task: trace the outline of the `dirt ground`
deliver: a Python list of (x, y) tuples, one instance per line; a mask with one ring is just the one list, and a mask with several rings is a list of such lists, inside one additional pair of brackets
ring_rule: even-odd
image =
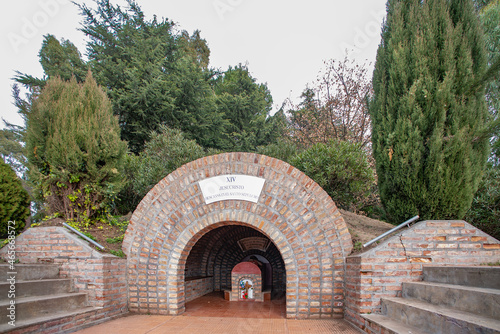
[(353, 253), (358, 253), (367, 249), (361, 249), (361, 245), (366, 243), (377, 237), (387, 231), (395, 227), (394, 225), (378, 220), (355, 214), (351, 212), (343, 210), (340, 210), (343, 217), (347, 225), (352, 237), (353, 241), (354, 248)]
[[(82, 227), (81, 229), (86, 235), (90, 234), (93, 238), (91, 238), (105, 248), (105, 250), (101, 252), (121, 252), (122, 238), (125, 232), (121, 228), (117, 226), (113, 226), (100, 222), (96, 222), (95, 224), (88, 227)], [(54, 226), (59, 226), (63, 227), (64, 220), (60, 218), (54, 218), (40, 223), (39, 227)], [(97, 251), (102, 251), (96, 247), (95, 247)]]

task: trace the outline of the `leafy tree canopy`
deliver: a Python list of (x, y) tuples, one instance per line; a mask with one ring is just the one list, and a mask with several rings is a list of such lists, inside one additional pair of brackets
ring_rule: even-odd
[(332, 60), (325, 62), (325, 67), (314, 85), (305, 89), (302, 95), (302, 101), (297, 107), (293, 107), (289, 112), (291, 137), (300, 147), (308, 147), (316, 143), (328, 143), (331, 139), (355, 142), (369, 148), (370, 144), (370, 117), (367, 104), (367, 99), (372, 93), (372, 84), (368, 77), (367, 66), (358, 64), (346, 56), (342, 61)]

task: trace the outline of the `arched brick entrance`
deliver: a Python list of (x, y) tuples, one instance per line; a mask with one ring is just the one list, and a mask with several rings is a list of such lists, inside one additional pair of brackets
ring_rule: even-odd
[[(281, 255), (286, 270), (286, 313), (288, 318), (334, 317), (343, 315), (345, 258), (352, 250), (352, 240), (345, 223), (332, 199), (312, 180), (297, 169), (282, 161), (262, 155), (247, 153), (228, 153), (198, 159), (181, 167), (160, 181), (147, 195), (138, 206), (132, 217), (123, 242), (123, 250), (127, 256), (129, 296), (129, 310), (155, 314), (182, 314), (185, 306), (184, 283), (187, 257), (198, 241), (209, 232), (224, 226), (247, 226), (261, 233), (269, 238)], [(229, 175), (246, 175), (266, 179), (257, 203), (240, 200), (227, 200), (206, 204), (198, 182), (214, 176)]]

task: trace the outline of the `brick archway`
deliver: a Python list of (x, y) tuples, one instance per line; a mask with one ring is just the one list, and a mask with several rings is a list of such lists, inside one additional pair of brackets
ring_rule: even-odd
[[(343, 315), (345, 258), (352, 250), (352, 240), (345, 223), (332, 199), (312, 180), (297, 169), (282, 161), (265, 156), (251, 153), (226, 153), (196, 160), (181, 167), (163, 179), (146, 195), (133, 214), (123, 242), (123, 250), (127, 256), (129, 297), (129, 310), (155, 314), (181, 314), (184, 310), (184, 270), (189, 253), (198, 240), (207, 233), (221, 226), (244, 225), (259, 231), (270, 239), (281, 254), (286, 269), (286, 310), (288, 318), (334, 317)], [(247, 175), (266, 179), (257, 203), (239, 200), (228, 200), (205, 204), (198, 181), (215, 176), (228, 174)]]

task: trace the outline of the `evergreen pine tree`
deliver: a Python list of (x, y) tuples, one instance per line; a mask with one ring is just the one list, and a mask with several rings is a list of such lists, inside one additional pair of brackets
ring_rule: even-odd
[(224, 150), (243, 151), (255, 151), (258, 146), (267, 144), (276, 140), (275, 135), (280, 135), (277, 133), (272, 134), (274, 129), (273, 121), (276, 121), (270, 115), (272, 104), (272, 98), (269, 90), (266, 84), (260, 84), (256, 83), (256, 79), (252, 77), (247, 67), (240, 64), (240, 65), (233, 68), (231, 67), (214, 81), (214, 90), (216, 97), (216, 102), (219, 111), (223, 112), (224, 118), (228, 120), (227, 132), (221, 140), (221, 145), (216, 147)]
[(89, 61), (97, 82), (104, 87), (112, 103), (114, 114), (118, 116), (122, 139), (126, 140), (131, 151), (137, 154), (142, 151), (152, 132), (157, 131), (160, 125), (182, 130), (189, 139), (194, 139), (203, 147), (217, 147), (220, 133), (225, 134), (226, 122), (223, 118), (223, 114), (217, 110), (209, 82), (212, 74), (207, 68), (210, 51), (205, 41), (197, 31), (191, 37), (186, 33), (177, 34), (175, 24), (167, 19), (160, 20), (155, 16), (152, 20), (148, 20), (136, 1), (126, 0), (128, 7), (124, 9), (108, 0), (96, 0), (97, 9), (90, 8), (85, 5), (79, 5), (84, 19), (82, 30), (90, 39), (87, 45)]
[(484, 74), (486, 69), (486, 56), (480, 25), (471, 0), (454, 0), (412, 1), (389, 0), (387, 6), (388, 14), (382, 33), (382, 41), (378, 50), (373, 80), (374, 96), (371, 105), (373, 150), (376, 161), (380, 195), (390, 221), (399, 222), (416, 214), (425, 219), (439, 219), (462, 218), (469, 207), (481, 177), (488, 154), (488, 136), (484, 133), (487, 111), (484, 96), (484, 87), (472, 89), (474, 82)]
[(49, 34), (44, 36), (43, 43), (38, 55), (41, 64), (45, 74), (43, 78), (36, 78), (31, 75), (18, 72), (15, 78), (17, 82), (28, 88), (33, 92), (36, 92), (43, 88), (48, 78), (52, 78), (58, 76), (67, 81), (68, 81), (74, 76), (78, 82), (83, 82), (86, 75), (87, 67), (85, 63), (81, 58), (81, 54), (71, 41), (62, 39), (61, 43), (52, 35)]

